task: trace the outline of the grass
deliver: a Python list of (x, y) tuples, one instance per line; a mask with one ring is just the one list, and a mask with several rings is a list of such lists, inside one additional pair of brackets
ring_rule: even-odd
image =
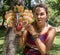
[(60, 55), (60, 33), (57, 33), (54, 40), (53, 45), (50, 51), (49, 50), (49, 55)]
[[(60, 33), (57, 33), (54, 40), (53, 45), (50, 51), (49, 50), (49, 55), (60, 55)], [(6, 31), (6, 29), (2, 29), (4, 30), (0, 30), (0, 55), (2, 54), (2, 49), (4, 40), (4, 36)], [(18, 45), (17, 54), (15, 55), (19, 55), (19, 54), (21, 50), (19, 46)]]

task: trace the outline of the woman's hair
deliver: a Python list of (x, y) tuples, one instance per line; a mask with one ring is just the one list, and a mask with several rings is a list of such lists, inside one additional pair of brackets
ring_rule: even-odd
[(33, 10), (35, 13), (35, 9), (38, 7), (44, 8), (46, 12), (46, 14), (48, 14), (48, 10), (46, 5), (42, 3), (35, 5), (34, 9)]

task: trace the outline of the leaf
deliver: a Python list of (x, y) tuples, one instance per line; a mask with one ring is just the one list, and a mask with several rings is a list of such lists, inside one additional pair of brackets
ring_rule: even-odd
[(7, 5), (4, 5), (4, 9), (5, 11), (9, 9), (11, 7)]

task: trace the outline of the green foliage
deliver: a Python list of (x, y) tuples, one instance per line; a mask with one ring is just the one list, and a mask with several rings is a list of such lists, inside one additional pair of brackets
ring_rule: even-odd
[(5, 5), (4, 6), (4, 10), (7, 11), (10, 7), (11, 6)]
[(32, 11), (33, 7), (31, 5), (31, 0), (24, 0), (25, 9), (31, 9)]
[(59, 26), (60, 24), (59, 25), (60, 22), (58, 22), (60, 13), (60, 7), (59, 3), (60, 5), (60, 0), (46, 0), (46, 2), (48, 9), (49, 14), (48, 21), (51, 25), (55, 26)]
[[(9, 1), (8, 3), (8, 0), (4, 0), (3, 2), (3, 6), (0, 8), (0, 12), (2, 12), (2, 13), (8, 10), (10, 7), (9, 3), (12, 3)], [(1, 2), (1, 4), (2, 4), (2, 3)]]
[(0, 16), (1, 16), (3, 21), (2, 22), (3, 26), (5, 24), (3, 24), (5, 20), (5, 12), (11, 8), (11, 6), (12, 8), (11, 3), (13, 0), (0, 0), (3, 2), (0, 2), (0, 5), (3, 5), (1, 6), (0, 7)]

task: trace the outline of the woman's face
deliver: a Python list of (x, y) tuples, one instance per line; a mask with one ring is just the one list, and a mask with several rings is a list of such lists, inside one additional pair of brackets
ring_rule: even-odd
[(45, 9), (41, 7), (37, 7), (35, 10), (34, 14), (36, 21), (38, 24), (42, 24), (46, 22), (47, 16)]

